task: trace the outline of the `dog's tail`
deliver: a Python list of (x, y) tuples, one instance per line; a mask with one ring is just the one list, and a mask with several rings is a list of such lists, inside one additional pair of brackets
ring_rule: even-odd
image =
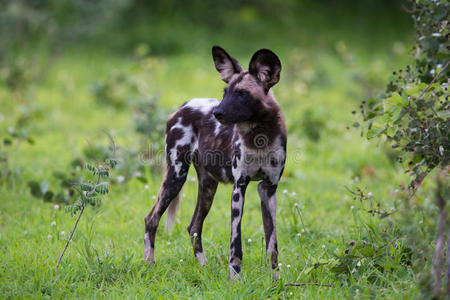
[(179, 200), (180, 196), (181, 190), (180, 192), (170, 203), (168, 207), (167, 212), (165, 226), (167, 232), (170, 233), (171, 233), (175, 224), (175, 220), (179, 205), (180, 199)]

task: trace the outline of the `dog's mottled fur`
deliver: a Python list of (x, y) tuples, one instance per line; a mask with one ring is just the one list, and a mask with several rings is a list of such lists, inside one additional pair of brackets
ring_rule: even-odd
[(167, 166), (161, 188), (156, 203), (145, 219), (145, 260), (154, 261), (154, 251), (155, 235), (161, 216), (169, 207), (169, 223), (174, 220), (174, 208), (178, 202), (178, 196), (187, 176), (189, 167), (192, 163), (197, 171), (198, 181), (198, 195), (197, 204), (188, 230), (198, 262), (203, 266), (208, 262), (203, 251), (201, 238), (203, 222), (211, 207), (218, 183), (233, 183), (234, 187), (231, 199), (231, 238), (229, 268), (231, 280), (240, 273), (242, 257), (241, 228), (245, 191), (250, 181), (261, 181), (258, 185), (266, 242), (267, 262), (271, 264), (275, 277), (277, 276), (278, 258), (276, 231), (276, 190), (284, 168), (286, 153), (286, 132), (284, 119), (278, 103), (269, 89), (279, 81), (281, 68), (281, 64), (278, 58), (272, 51), (265, 49), (257, 51), (252, 57), (248, 71), (243, 70), (242, 66), (220, 47), (214, 46), (212, 50), (214, 63), (222, 78), (227, 83), (222, 101), (196, 98), (185, 103), (168, 119), (166, 131), (166, 154)]

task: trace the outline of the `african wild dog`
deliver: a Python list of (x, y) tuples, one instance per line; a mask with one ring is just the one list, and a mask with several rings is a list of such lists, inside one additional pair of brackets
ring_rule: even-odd
[(203, 251), (201, 238), (203, 222), (209, 211), (219, 182), (234, 184), (231, 203), (231, 238), (229, 268), (231, 280), (240, 273), (242, 260), (241, 227), (245, 191), (250, 181), (261, 181), (258, 185), (266, 242), (267, 263), (271, 263), (277, 277), (278, 255), (276, 233), (276, 189), (284, 168), (286, 153), (286, 132), (284, 118), (279, 106), (270, 89), (280, 80), (281, 62), (271, 50), (261, 49), (254, 54), (249, 65), (249, 70), (245, 71), (239, 63), (220, 47), (214, 46), (211, 51), (216, 68), (227, 85), (224, 90), (223, 100), (194, 98), (181, 106), (168, 120), (166, 131), (166, 155), (167, 165), (163, 181), (155, 204), (145, 219), (145, 260), (154, 261), (154, 247), (156, 231), (161, 217), (168, 207), (168, 222), (173, 224), (180, 191), (186, 179), (190, 163), (194, 165), (198, 178), (198, 197), (196, 207), (188, 229), (197, 259), (202, 266), (206, 264), (207, 260)]

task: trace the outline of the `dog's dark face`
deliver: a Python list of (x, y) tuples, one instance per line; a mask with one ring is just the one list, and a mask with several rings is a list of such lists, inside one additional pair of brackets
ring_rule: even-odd
[(249, 65), (249, 71), (244, 71), (241, 65), (224, 50), (217, 46), (212, 47), (213, 58), (216, 68), (220, 74), (222, 79), (228, 84), (224, 91), (224, 95), (220, 104), (214, 109), (213, 113), (219, 122), (226, 124), (246, 122), (255, 120), (261, 112), (267, 108), (266, 102), (270, 88), (279, 81), (281, 68), (281, 64), (278, 58), (272, 51), (265, 49), (261, 49), (254, 54)]

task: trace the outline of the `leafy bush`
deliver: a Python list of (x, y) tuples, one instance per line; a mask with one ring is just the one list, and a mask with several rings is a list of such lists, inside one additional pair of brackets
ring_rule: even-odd
[[(384, 93), (380, 94), (377, 98), (371, 98), (362, 102), (360, 110), (367, 138), (371, 139), (377, 137), (383, 138), (395, 148), (400, 150), (399, 161), (404, 162), (407, 170), (416, 177), (415, 184), (420, 183), (429, 172), (436, 167), (443, 168), (449, 165), (450, 134), (448, 134), (450, 130), (450, 103), (448, 99), (448, 88), (449, 60), (448, 53), (450, 49), (448, 44), (449, 34), (448, 12), (450, 8), (450, 2), (431, 1), (419, 1), (413, 4), (412, 10), (417, 32), (414, 59), (414, 64), (394, 72)], [(359, 122), (354, 125), (359, 127)]]
[[(410, 191), (409, 195), (402, 197), (407, 208), (410, 200), (415, 194), (417, 189), (432, 170), (437, 169), (437, 185), (435, 197), (439, 212), (437, 227), (437, 239), (432, 267), (425, 263), (430, 250), (428, 245), (420, 245), (422, 248), (415, 248), (413, 252), (422, 259), (421, 266), (422, 290), (426, 296), (433, 293), (436, 298), (440, 298), (442, 294), (441, 288), (446, 214), (446, 206), (449, 190), (448, 179), (450, 156), (450, 104), (448, 90), (448, 79), (450, 58), (448, 54), (450, 49), (449, 40), (450, 33), (449, 19), (450, 3), (446, 1), (430, 0), (418, 0), (413, 2), (410, 12), (414, 19), (416, 31), (416, 41), (413, 49), (414, 63), (394, 72), (391, 77), (385, 91), (377, 97), (362, 101), (360, 112), (363, 122), (363, 129), (368, 139), (379, 137), (397, 149), (398, 159), (403, 165), (406, 171), (412, 175), (413, 179), (409, 185)], [(450, 272), (450, 265), (447, 258), (447, 294), (450, 289), (450, 284), (448, 280)], [(430, 270), (434, 278), (434, 287), (431, 292)], [(447, 236), (447, 247), (450, 247), (450, 236)], [(360, 127), (357, 121), (353, 126)], [(429, 213), (429, 217), (433, 218), (433, 213)], [(447, 256), (450, 252), (447, 248)]]

